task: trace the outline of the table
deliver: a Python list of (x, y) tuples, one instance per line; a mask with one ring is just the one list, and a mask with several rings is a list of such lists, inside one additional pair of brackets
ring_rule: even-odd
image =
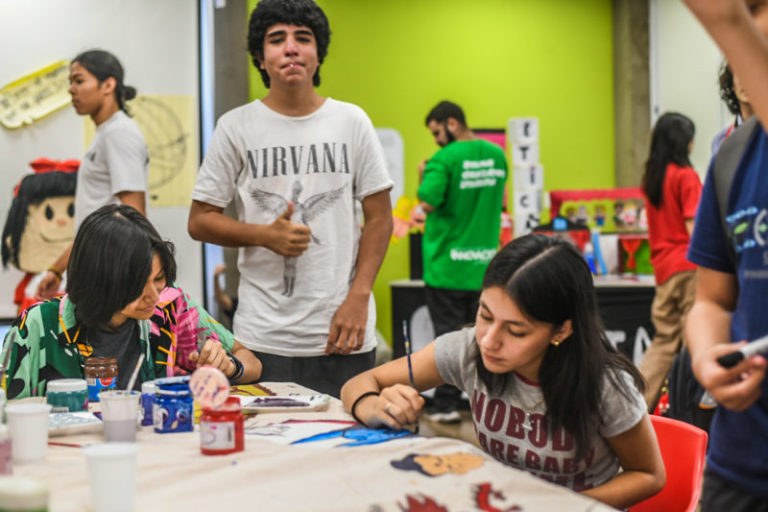
[[(247, 436), (245, 452), (221, 456), (203, 456), (199, 451), (199, 433), (156, 434), (151, 427), (145, 427), (136, 435), (139, 446), (136, 504), (137, 511), (260, 510), (265, 511), (416, 511), (511, 510), (515, 504), (522, 510), (607, 511), (610, 507), (496, 462), (472, 445), (459, 440), (413, 436), (374, 445), (330, 448), (312, 444), (285, 445)], [(15, 475), (37, 478), (50, 486), (50, 512), (89, 511), (90, 492), (85, 458), (80, 448), (50, 445), (45, 464), (16, 466)], [(463, 474), (448, 473), (433, 477), (418, 471), (393, 468), (391, 462), (406, 459), (409, 454), (450, 455), (463, 453), (465, 460), (482, 465)], [(246, 420), (246, 429), (260, 429), (290, 420), (337, 421), (344, 428), (353, 420), (344, 412), (340, 401), (332, 398), (326, 411), (260, 414)], [(292, 383), (262, 383), (277, 394), (306, 394), (312, 391)], [(82, 434), (54, 440), (76, 443), (102, 441), (101, 434)]]

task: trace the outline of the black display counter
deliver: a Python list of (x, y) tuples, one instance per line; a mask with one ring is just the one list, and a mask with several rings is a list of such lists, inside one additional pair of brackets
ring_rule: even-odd
[[(649, 276), (622, 278), (615, 276), (598, 276), (595, 280), (598, 308), (609, 339), (614, 346), (638, 364), (645, 350), (652, 340), (654, 330), (651, 320), (651, 305), (655, 292), (653, 278)], [(434, 337), (434, 331), (425, 305), (423, 280), (401, 280), (390, 283), (392, 295), (392, 338), (393, 358), (404, 355), (403, 321), (407, 319), (412, 348), (415, 351), (427, 345)]]

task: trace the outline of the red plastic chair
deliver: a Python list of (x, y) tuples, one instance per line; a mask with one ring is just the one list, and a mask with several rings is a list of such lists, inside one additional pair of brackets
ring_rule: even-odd
[(656, 512), (660, 511), (681, 512), (695, 512), (700, 496), (708, 435), (704, 430), (684, 422), (656, 415), (650, 415), (651, 421), (657, 436), (666, 472), (666, 484), (660, 492), (652, 497), (629, 508), (630, 512)]

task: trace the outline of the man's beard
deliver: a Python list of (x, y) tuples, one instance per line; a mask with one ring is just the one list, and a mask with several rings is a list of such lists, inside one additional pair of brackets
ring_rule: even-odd
[(452, 133), (448, 130), (447, 125), (448, 124), (444, 124), (443, 127), (444, 127), (444, 131), (446, 138), (446, 140), (445, 144), (441, 144), (441, 147), (444, 147), (453, 142), (456, 140)]

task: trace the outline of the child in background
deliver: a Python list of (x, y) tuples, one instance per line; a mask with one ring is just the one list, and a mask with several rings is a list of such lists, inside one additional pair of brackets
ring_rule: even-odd
[(699, 177), (690, 164), (689, 155), (692, 148), (695, 128), (693, 122), (685, 116), (677, 113), (665, 113), (658, 120), (652, 133), (650, 150), (642, 183), (642, 188), (646, 201), (649, 241), (656, 285), (656, 290), (651, 312), (656, 333), (639, 366), (640, 371), (646, 379), (647, 383), (644, 395), (649, 410), (653, 410), (658, 400), (663, 382), (669, 371), (675, 356), (683, 346), (683, 334), (685, 318), (693, 303), (695, 292), (695, 265), (688, 261), (686, 257), (702, 187)]
[(568, 242), (540, 235), (530, 235), (513, 240), (494, 257), (485, 273), (475, 327), (446, 334), (411, 356), (415, 389), (409, 385), (408, 362), (401, 358), (358, 375), (346, 383), (341, 394), (345, 408), (362, 423), (371, 427), (382, 426), (398, 429), (417, 421), (424, 402), (419, 392), (448, 382), (467, 392), (471, 399), (473, 419), (481, 448), (501, 461), (619, 508), (625, 508), (658, 492), (664, 485), (666, 472), (641, 394), (642, 378), (631, 362), (612, 348), (605, 336), (598, 317), (592, 275), (581, 253)]

